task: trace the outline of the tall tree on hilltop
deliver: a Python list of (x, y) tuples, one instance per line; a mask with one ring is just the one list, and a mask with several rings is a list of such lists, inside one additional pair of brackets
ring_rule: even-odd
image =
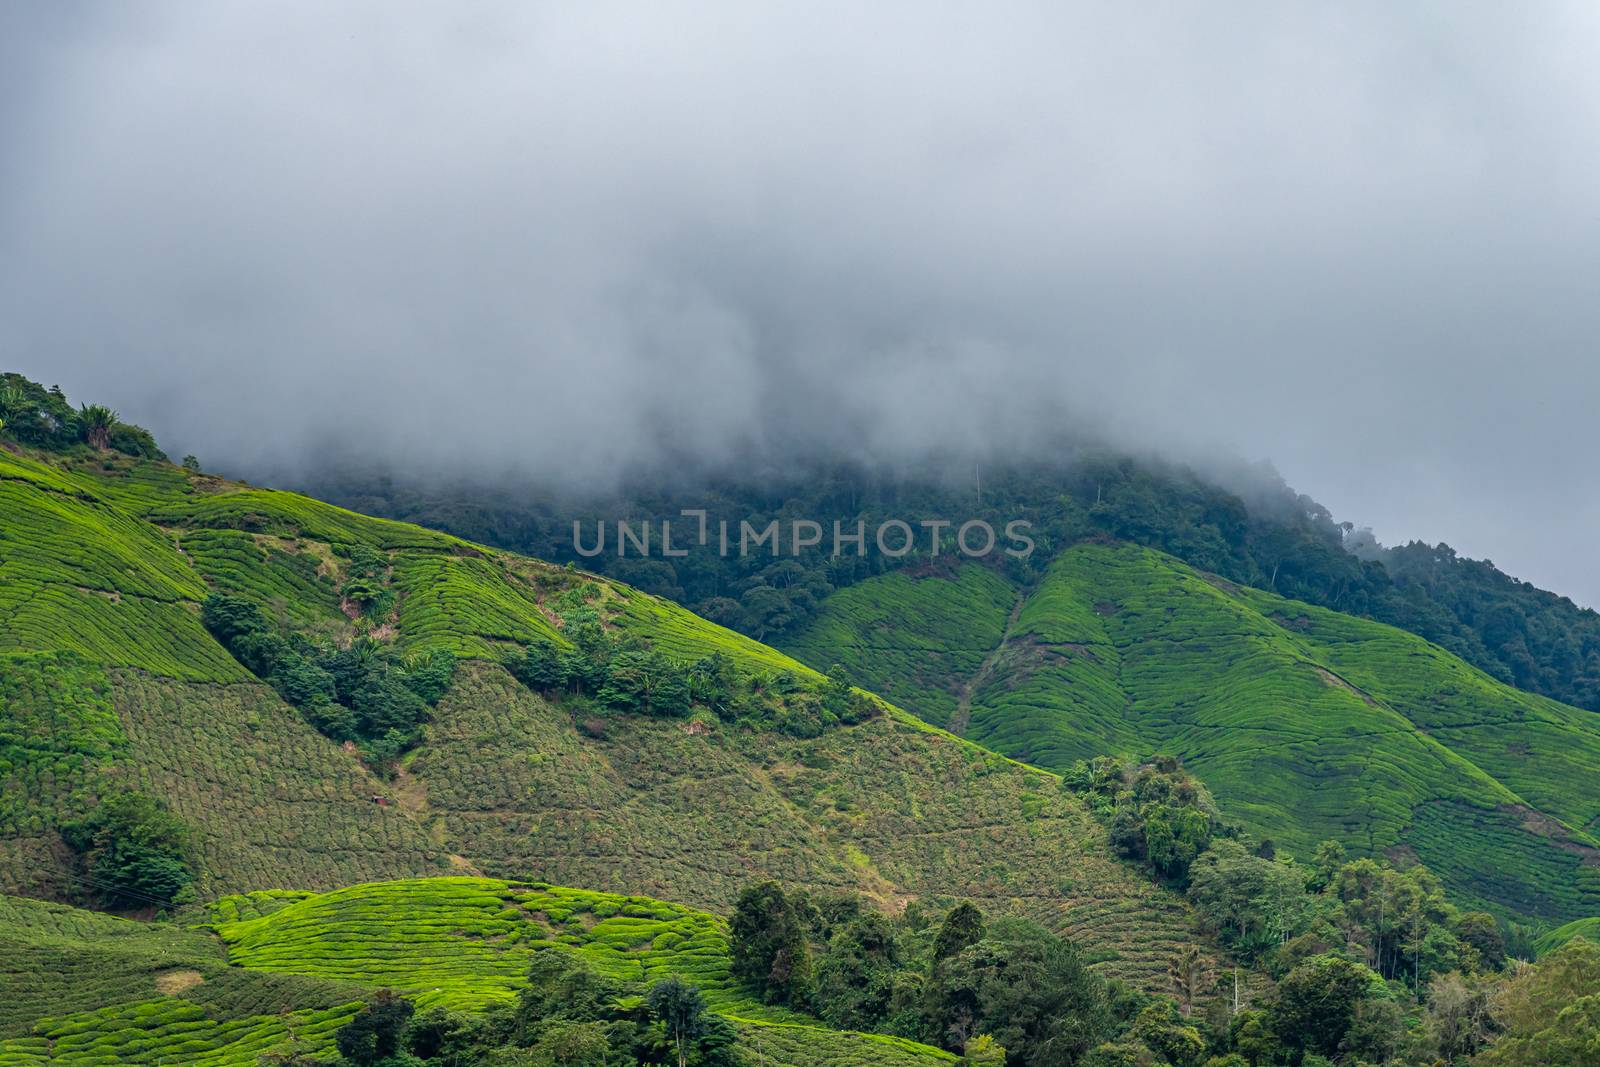
[(82, 405), (78, 414), (79, 430), (84, 440), (94, 449), (104, 451), (110, 447), (110, 435), (120, 422), (118, 413), (102, 405)]

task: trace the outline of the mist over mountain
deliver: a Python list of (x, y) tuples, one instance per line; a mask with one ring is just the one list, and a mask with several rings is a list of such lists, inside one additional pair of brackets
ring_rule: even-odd
[(990, 4), (484, 0), (48, 0), (0, 4), (0, 1064), (536, 1064), (708, 1067), (1075, 1067), (1079, 1065), (1591, 1067), (1600, 1046), (1600, 610), (1600, 475), (1591, 433), (1600, 393), (1600, 10), (1580, 3), (1005, 0)]
[(110, 396), (172, 449), (241, 476), (296, 481), (334, 464), (384, 468), (417, 480), (526, 480), (590, 487), (693, 464), (786, 467), (794, 456), (838, 455), (895, 463), (937, 453), (1035, 456), (1050, 442), (1091, 438), (1209, 465), (1218, 456), (1271, 459), (1293, 484), (1390, 541), (1441, 540), (1589, 603), (1600, 602), (1600, 564), (1592, 550), (1600, 481), (1580, 441), (1600, 393), (1595, 361), (1600, 77), (1590, 59), (1600, 21), (1591, 5), (1348, 5), (1318, 11), (1261, 4), (1227, 20), (1196, 6), (993, 5), (965, 12), (914, 5), (667, 5), (177, 4), (9, 5), (0, 18), (0, 342), (12, 367), (76, 393)]

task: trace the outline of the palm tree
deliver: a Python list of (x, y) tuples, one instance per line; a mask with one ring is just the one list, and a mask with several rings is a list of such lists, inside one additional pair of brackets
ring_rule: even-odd
[(1212, 977), (1206, 961), (1197, 946), (1189, 945), (1169, 964), (1168, 975), (1173, 991), (1177, 994), (1182, 1015), (1188, 1018), (1196, 1001), (1205, 988), (1208, 981)]
[(11, 386), (0, 388), (0, 428), (21, 415), (26, 410), (27, 400), (25, 394), (18, 388)]
[(93, 448), (103, 451), (109, 448), (110, 433), (119, 425), (119, 416), (116, 412), (102, 405), (82, 405), (78, 415), (79, 430), (86, 442)]

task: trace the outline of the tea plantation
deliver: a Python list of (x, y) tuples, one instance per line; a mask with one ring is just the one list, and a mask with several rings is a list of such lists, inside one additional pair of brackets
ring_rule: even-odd
[(312, 1046), (328, 1046), (334, 1030), (352, 1016), (365, 989), (296, 976), (256, 975), (228, 965), (224, 943), (204, 929), (138, 922), (32, 900), (0, 896), (0, 1033), (0, 1063), (130, 1064), (137, 1063), (255, 1064), (259, 1054), (296, 1038)]
[[(189, 827), (201, 899), (266, 888), (331, 889), (363, 881), (458, 872), (545, 879), (622, 893), (648, 893), (724, 913), (740, 887), (769, 876), (797, 886), (852, 889), (893, 907), (913, 897), (968, 897), (997, 912), (1021, 912), (1080, 938), (1101, 971), (1158, 985), (1191, 924), (1183, 903), (1108, 855), (1104, 830), (1053, 778), (927, 727), (893, 706), (868, 722), (803, 737), (724, 723), (613, 715), (547, 701), (502, 671), (501, 660), (536, 639), (563, 646), (573, 610), (683, 662), (719, 653), (762, 685), (813, 685), (819, 675), (793, 658), (623, 585), (289, 494), (237, 485), (152, 461), (0, 451), (0, 488), (12, 494), (5, 533), (27, 549), (0, 555), (9, 597), (17, 575), (35, 584), (0, 628), (0, 684), (7, 695), (1, 771), (7, 802), (0, 828), (0, 888), (82, 901), (92, 892), (61, 847), (59, 828), (107, 790), (135, 789), (158, 798)], [(319, 731), (217, 643), (200, 621), (200, 601), (215, 591), (249, 599), (282, 632), (340, 645), (363, 635), (405, 657), (450, 650), (462, 663), (419, 743), (389, 778)], [(365, 614), (348, 598), (350, 561), (361, 553), (380, 553), (383, 614)]]
[(731, 977), (726, 923), (708, 914), (646, 897), (597, 893), (536, 883), (453, 877), (363, 884), (328, 893), (267, 892), (220, 898), (205, 925), (144, 924), (17, 898), (0, 898), (5, 987), (26, 993), (0, 1009), (0, 1064), (255, 1064), (262, 1053), (295, 1049), (303, 1056), (329, 1052), (334, 1032), (355, 1014), (361, 998), (381, 986), (406, 993), (422, 1008), (438, 1006), (470, 1012), (514, 1000), (535, 953), (575, 953), (624, 989), (639, 990), (658, 978), (673, 974), (702, 990), (711, 1009), (734, 1022), (741, 1044), (768, 1063), (803, 1065), (878, 1063), (915, 1067), (955, 1061), (948, 1053), (901, 1039), (828, 1030), (814, 1020), (752, 999)]
[(1082, 543), (1065, 550), (1024, 598), (1011, 623), (1000, 577), (969, 564), (951, 576), (888, 575), (843, 590), (826, 600), (817, 620), (786, 644), (814, 665), (840, 661), (865, 684), (917, 711), (933, 689), (931, 721), (946, 722), (960, 705), (964, 736), (1007, 755), (1058, 770), (1101, 753), (1180, 755), (1211, 788), (1226, 811), (1256, 832), (1304, 856), (1321, 840), (1334, 837), (1359, 853), (1418, 857), (1443, 876), (1454, 892), (1508, 916), (1564, 921), (1600, 912), (1600, 852), (1591, 833), (1600, 814), (1600, 721), (1589, 713), (1507, 687), (1411, 633), (1213, 579), (1157, 551), (1125, 545)]
[[(670, 973), (692, 981), (765, 1064), (931, 1064), (951, 1057), (914, 1043), (823, 1029), (815, 1020), (760, 1003), (730, 979), (725, 920), (742, 888), (767, 878), (816, 892), (843, 891), (897, 912), (911, 902), (973, 901), (989, 916), (1023, 916), (1071, 939), (1097, 974), (1164, 991), (1186, 946), (1220, 966), (1182, 897), (1113, 855), (1106, 827), (1053, 772), (1100, 753), (1182, 755), (1233, 817), (1299, 855), (1332, 836), (1359, 852), (1427, 862), (1457, 893), (1511, 918), (1553, 925), (1600, 913), (1600, 732), (1583, 712), (1506, 688), (1415, 636), (1215, 580), (1154, 551), (1094, 542), (1068, 547), (1030, 588), (978, 566), (892, 574), (841, 590), (781, 652), (616, 582), (284, 493), (227, 482), (150, 459), (0, 450), (0, 892), (0, 1023), (0, 1063), (253, 1063), (265, 1050), (321, 1052), (374, 989), (393, 986), (428, 1006), (475, 1011), (512, 1000), (537, 952), (574, 952), (631, 989)], [(674, 664), (722, 664), (763, 700), (810, 694), (835, 662), (873, 693), (867, 714), (785, 727), (696, 705), (677, 717), (621, 712), (590, 692), (525, 684), (507, 668), (533, 644), (577, 654), (593, 630)], [(385, 760), (331, 737), (241, 645), (218, 643), (201, 606), (218, 593), (248, 604), (283, 649), (317, 649), (403, 673), (439, 655), (449, 665), (415, 735)], [(183, 826), (184, 859), (194, 875), (180, 897), (135, 898), (139, 922), (19, 898), (98, 903), (104, 895), (72, 834), (109, 796), (147, 796)]]

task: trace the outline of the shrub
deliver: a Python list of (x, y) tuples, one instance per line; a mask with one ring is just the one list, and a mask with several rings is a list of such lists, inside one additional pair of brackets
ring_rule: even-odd
[(153, 798), (136, 792), (105, 797), (86, 817), (62, 826), (62, 838), (81, 856), (98, 897), (107, 907), (126, 908), (181, 902), (189, 897), (194, 876), (190, 864), (189, 834), (184, 824)]

